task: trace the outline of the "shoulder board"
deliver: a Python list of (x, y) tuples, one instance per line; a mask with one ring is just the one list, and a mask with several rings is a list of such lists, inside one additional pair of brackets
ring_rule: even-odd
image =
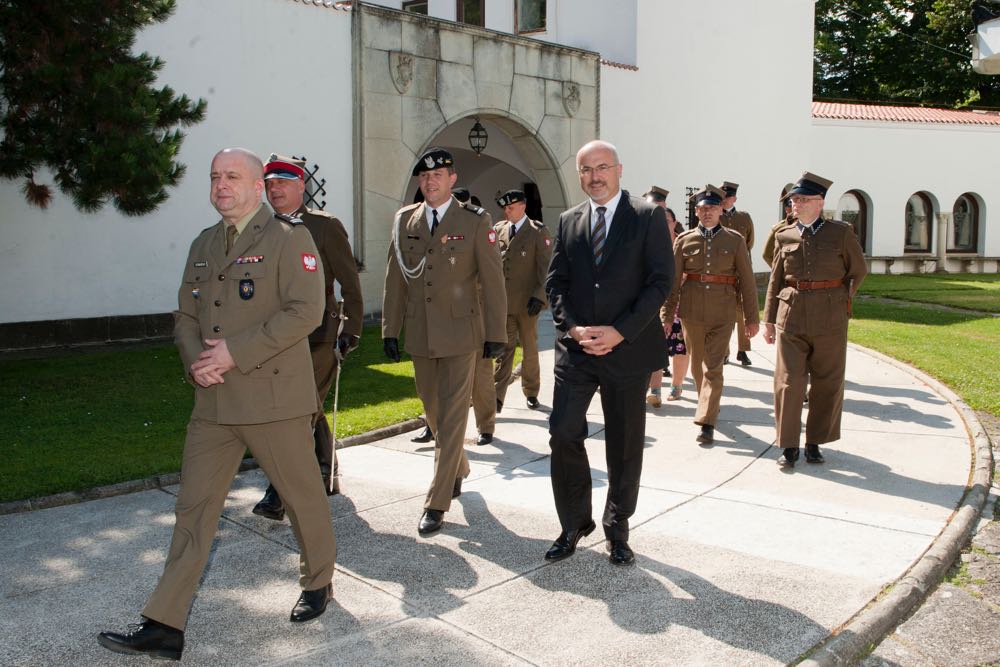
[(485, 209), (474, 205), (468, 202), (459, 202), (459, 205), (463, 208), (474, 213), (475, 214), (480, 216), (485, 213)]
[(687, 236), (698, 231), (697, 228), (691, 228), (693, 229), (686, 230), (677, 236), (678, 239), (684, 236)]
[(275, 213), (274, 218), (280, 221), (288, 224), (294, 226), (303, 224), (303, 220), (299, 217), (291, 215), (287, 215)]
[(397, 211), (397, 215), (404, 214), (412, 211), (422, 205), (422, 202), (417, 202), (419, 203), (410, 204), (401, 208)]
[(530, 219), (528, 221), (533, 228), (537, 230), (544, 230), (546, 226), (542, 222)]
[(844, 221), (833, 219), (827, 219), (826, 222), (828, 224), (832, 223), (836, 226), (847, 228), (852, 228), (852, 225)]
[(336, 217), (334, 215), (326, 211), (318, 209), (306, 208), (304, 214), (327, 219), (332, 219)]

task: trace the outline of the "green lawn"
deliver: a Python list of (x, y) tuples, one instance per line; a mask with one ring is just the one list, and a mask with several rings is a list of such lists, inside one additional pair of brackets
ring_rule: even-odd
[(1000, 274), (920, 274), (903, 276), (869, 275), (863, 282), (860, 290), (860, 294), (958, 307), (1000, 314)]

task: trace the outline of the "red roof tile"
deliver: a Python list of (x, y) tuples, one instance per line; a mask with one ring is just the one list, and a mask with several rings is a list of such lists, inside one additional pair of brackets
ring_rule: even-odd
[(895, 122), (927, 123), (1000, 126), (1000, 112), (990, 111), (969, 111), (919, 107), (884, 106), (874, 105), (812, 102), (812, 114), (814, 118)]

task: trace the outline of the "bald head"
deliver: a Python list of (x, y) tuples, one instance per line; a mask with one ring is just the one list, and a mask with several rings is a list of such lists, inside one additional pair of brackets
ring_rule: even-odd
[(609, 142), (601, 140), (594, 140), (589, 142), (579, 149), (577, 156), (577, 165), (579, 166), (582, 158), (595, 151), (608, 151), (613, 157), (614, 164), (620, 163), (619, 155), (616, 147)]
[(603, 205), (615, 197), (619, 191), (622, 168), (617, 150), (615, 146), (606, 141), (596, 140), (586, 144), (578, 151), (576, 162), (581, 188), (597, 205)]
[(254, 152), (244, 148), (239, 147), (223, 148), (218, 152), (213, 159), (213, 164), (218, 157), (225, 155), (237, 157), (243, 160), (250, 174), (255, 178), (263, 179), (264, 171), (264, 166), (260, 157)]
[(234, 224), (257, 208), (261, 202), (261, 195), (264, 191), (263, 164), (259, 157), (251, 151), (241, 148), (227, 148), (217, 153), (212, 161), (210, 176), (211, 180), (210, 200), (227, 224)]

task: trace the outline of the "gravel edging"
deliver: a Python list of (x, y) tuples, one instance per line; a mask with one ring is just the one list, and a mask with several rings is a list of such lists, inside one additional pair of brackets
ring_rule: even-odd
[[(62, 506), (137, 492), (156, 489), (178, 484), (180, 480), (180, 473), (176, 472), (87, 489), (80, 491), (62, 493), (23, 500), (0, 503), (0, 516)], [(424, 427), (423, 418), (416, 418), (342, 439), (337, 441), (337, 450), (365, 444)], [(247, 458), (240, 463), (239, 472), (257, 469), (259, 466), (253, 458)]]
[(883, 639), (921, 603), (932, 589), (939, 584), (972, 535), (988, 498), (993, 468), (993, 453), (988, 436), (976, 413), (947, 386), (912, 366), (860, 345), (849, 343), (854, 349), (908, 372), (944, 398), (958, 411), (972, 440), (975, 458), (971, 482), (959, 506), (948, 523), (924, 554), (903, 576), (894, 583), (885, 595), (860, 611), (834, 634), (816, 645), (798, 665), (802, 667), (840, 667), (856, 664), (857, 660)]

